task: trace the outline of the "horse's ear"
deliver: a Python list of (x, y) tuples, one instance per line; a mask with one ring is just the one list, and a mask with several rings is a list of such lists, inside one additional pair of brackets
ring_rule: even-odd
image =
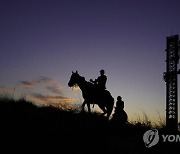
[(72, 70), (72, 75), (74, 73)]
[(78, 73), (78, 71), (76, 70), (77, 75)]

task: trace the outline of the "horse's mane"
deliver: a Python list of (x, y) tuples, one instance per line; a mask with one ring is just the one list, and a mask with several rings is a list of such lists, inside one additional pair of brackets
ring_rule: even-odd
[(90, 88), (94, 88), (95, 87), (94, 84), (89, 81), (86, 80), (85, 77), (79, 75), (79, 77), (80, 77), (83, 82), (84, 80), (85, 85)]

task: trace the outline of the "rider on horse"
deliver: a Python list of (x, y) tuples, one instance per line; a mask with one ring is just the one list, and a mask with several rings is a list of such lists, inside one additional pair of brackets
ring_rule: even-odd
[[(84, 110), (84, 106), (87, 105), (89, 113), (90, 112), (91, 112), (90, 104), (97, 104), (99, 107), (103, 112), (103, 114), (107, 114), (107, 116), (108, 120), (112, 112), (114, 104), (114, 99), (109, 91), (105, 89), (106, 79), (107, 81), (106, 75), (105, 77), (104, 72), (105, 71), (101, 70), (101, 76), (96, 79), (95, 83), (99, 83), (94, 85), (91, 83), (86, 81), (84, 77), (80, 76), (76, 70), (76, 72), (72, 72), (72, 74), (68, 83), (69, 88), (70, 87), (74, 87), (72, 86), (78, 85), (82, 92), (82, 95), (84, 99), (84, 101), (82, 105), (82, 110)], [(95, 87), (99, 86), (99, 89)], [(101, 89), (103, 90), (100, 90)]]
[(105, 74), (105, 71), (104, 70), (100, 70), (100, 76), (96, 79), (94, 81), (91, 79), (90, 78), (90, 82), (95, 83), (93, 84), (97, 85), (97, 87), (100, 91), (104, 91), (106, 89), (106, 85), (107, 77)]

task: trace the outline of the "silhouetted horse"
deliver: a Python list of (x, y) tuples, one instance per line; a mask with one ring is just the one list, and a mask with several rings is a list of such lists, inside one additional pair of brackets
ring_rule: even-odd
[(84, 101), (82, 105), (82, 109), (84, 110), (85, 103), (86, 105), (87, 103), (88, 111), (91, 112), (90, 105), (91, 104), (97, 104), (104, 113), (102, 114), (107, 114), (107, 118), (109, 119), (109, 117), (111, 114), (113, 109), (114, 103), (114, 99), (111, 95), (109, 91), (105, 90), (103, 91), (98, 90), (98, 89), (95, 85), (91, 83), (86, 81), (84, 77), (80, 76), (76, 70), (76, 72), (72, 72), (69, 83), (68, 82), (69, 87), (74, 87), (72, 86), (78, 85), (82, 92), (82, 95), (84, 99)]

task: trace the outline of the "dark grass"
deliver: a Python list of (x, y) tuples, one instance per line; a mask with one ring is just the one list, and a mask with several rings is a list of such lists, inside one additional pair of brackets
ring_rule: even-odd
[[(41, 152), (47, 152), (47, 150), (53, 151), (57, 151), (59, 153), (97, 153), (95, 152), (104, 153), (124, 153), (128, 154), (161, 153), (168, 153), (171, 148), (179, 150), (180, 145), (167, 144), (161, 143), (149, 149), (144, 146), (143, 135), (147, 130), (151, 129), (151, 125), (144, 123), (136, 122), (138, 123), (129, 123), (123, 126), (115, 124), (111, 120), (107, 120), (105, 117), (100, 114), (95, 112), (90, 114), (86, 112), (77, 112), (76, 108), (70, 110), (60, 109), (56, 108), (52, 106), (43, 107), (39, 107), (35, 105), (31, 102), (29, 102), (24, 99), (15, 100), (12, 98), (0, 98), (0, 115), (1, 129), (0, 133), (1, 143), (1, 147), (5, 148), (6, 153), (13, 150), (15, 152), (22, 151), (26, 154), (28, 151), (37, 152), (36, 149), (40, 149)], [(163, 127), (157, 129), (162, 132), (166, 134), (166, 129)], [(175, 152), (177, 150), (172, 150)]]

